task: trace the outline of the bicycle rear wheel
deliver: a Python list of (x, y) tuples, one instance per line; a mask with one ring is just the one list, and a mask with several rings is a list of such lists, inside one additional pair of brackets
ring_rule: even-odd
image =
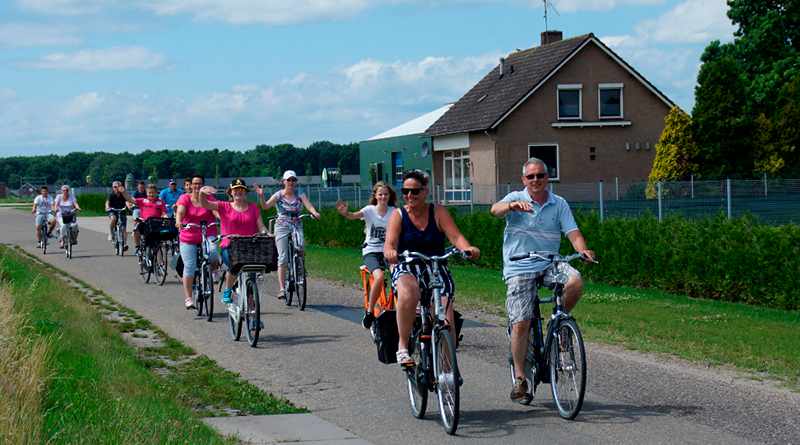
[(163, 243), (159, 243), (155, 251), (155, 259), (153, 267), (154, 269), (156, 281), (160, 287), (164, 285), (167, 275), (168, 268), (167, 251), (166, 253), (167, 247)]
[(580, 411), (584, 397), (586, 382), (586, 362), (585, 349), (581, 334), (576, 322), (570, 319), (560, 321), (555, 330), (555, 336), (550, 343), (549, 360), (550, 376), (553, 399), (561, 417), (570, 420), (574, 419)]
[(425, 382), (424, 370), (422, 364), (421, 351), (421, 347), (419, 335), (420, 331), (416, 329), (409, 342), (408, 348), (409, 354), (414, 360), (416, 364), (413, 368), (406, 370), (407, 382), (407, 386), (410, 402), (412, 415), (416, 418), (422, 419), (426, 412), (428, 396), (428, 388)]
[(41, 232), (42, 246), (42, 251), (43, 255), (45, 255), (47, 251), (48, 237), (47, 225), (47, 221), (45, 221), (45, 224), (43, 224)]
[(260, 300), (257, 283), (254, 276), (249, 276), (246, 280), (246, 287), (247, 309), (245, 312), (246, 330), (246, 336), (251, 347), (256, 347), (259, 337), (261, 329), (260, 308)]
[(448, 329), (443, 329), (437, 332), (434, 348), (434, 371), (436, 378), (436, 388), (442, 422), (446, 432), (450, 435), (454, 435), (458, 426), (460, 415), (460, 376), (455, 349), (455, 343)]
[(295, 288), (297, 296), (297, 304), (300, 311), (304, 311), (306, 306), (307, 296), (307, 289), (306, 270), (304, 262), (304, 257), (298, 254), (295, 264)]
[(202, 276), (204, 283), (203, 287), (204, 289), (203, 301), (205, 313), (207, 321), (211, 322), (213, 320), (214, 298), (214, 289), (213, 276), (210, 267), (207, 263), (203, 270)]

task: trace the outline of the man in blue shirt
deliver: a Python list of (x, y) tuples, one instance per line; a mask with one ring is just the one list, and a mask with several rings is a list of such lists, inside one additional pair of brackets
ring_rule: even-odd
[(160, 191), (159, 197), (165, 204), (167, 208), (168, 217), (174, 217), (174, 207), (180, 197), (183, 193), (183, 190), (179, 189), (175, 180), (174, 179), (170, 179), (168, 187)]
[[(536, 259), (509, 261), (512, 256), (533, 251), (559, 252), (562, 233), (569, 239), (574, 249), (586, 259), (594, 259), (594, 253), (587, 248), (585, 239), (578, 228), (568, 204), (563, 198), (548, 191), (548, 172), (546, 164), (541, 159), (531, 158), (524, 164), (522, 180), (525, 189), (510, 193), (492, 206), (491, 213), (497, 217), (506, 217), (503, 246), (503, 276), (507, 286), (507, 299), (506, 306), (511, 327), (511, 348), (516, 379), (509, 397), (514, 401), (530, 403), (530, 396), (524, 370), (524, 363), (529, 341), (528, 337), (533, 311), (533, 296), (536, 291), (536, 278), (543, 273), (546, 286), (553, 282), (554, 274), (547, 261)], [(564, 264), (569, 279), (564, 289), (564, 306), (566, 311), (572, 310), (580, 298), (583, 287), (580, 273), (569, 265)]]

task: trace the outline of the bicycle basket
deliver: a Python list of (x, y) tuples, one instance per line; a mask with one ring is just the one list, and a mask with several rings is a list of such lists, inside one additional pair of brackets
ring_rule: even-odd
[(249, 237), (232, 237), (228, 246), (228, 250), (231, 264), (231, 270), (235, 275), (243, 265), (262, 265), (266, 267), (267, 271), (276, 271), (278, 255), (274, 236), (263, 236), (262, 235)]
[(62, 223), (65, 224), (71, 224), (75, 222), (75, 214), (73, 213), (62, 213), (61, 215)]
[(140, 225), (142, 234), (146, 236), (148, 241), (164, 241), (173, 239), (178, 235), (178, 231), (175, 225), (175, 218), (150, 218)]

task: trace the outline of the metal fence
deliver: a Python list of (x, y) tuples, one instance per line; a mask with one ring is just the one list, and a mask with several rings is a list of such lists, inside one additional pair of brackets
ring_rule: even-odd
[[(553, 192), (565, 198), (573, 209), (597, 212), (601, 219), (612, 217), (635, 217), (650, 213), (660, 220), (670, 215), (681, 215), (687, 217), (705, 217), (723, 214), (730, 218), (750, 214), (767, 223), (773, 224), (800, 223), (800, 179), (770, 179), (765, 177), (760, 180), (728, 180), (665, 182), (653, 184), (649, 188), (647, 182), (625, 182), (617, 180), (609, 182), (561, 184), (551, 182), (550, 187)], [(473, 185), (457, 192), (437, 186), (431, 191), (431, 200), (453, 207), (462, 212), (481, 212), (510, 192), (522, 189), (522, 184)], [(330, 188), (313, 184), (301, 185), (301, 189), (318, 209), (333, 208), (338, 200), (347, 201), (351, 208), (361, 207), (368, 204), (371, 197), (371, 187), (352, 185)], [(103, 187), (92, 188), (82, 187), (75, 190), (78, 194), (90, 192), (95, 193), (109, 193), (110, 189)], [(278, 190), (278, 186), (272, 186), (265, 193), (273, 193)], [(254, 193), (249, 197), (255, 199)]]

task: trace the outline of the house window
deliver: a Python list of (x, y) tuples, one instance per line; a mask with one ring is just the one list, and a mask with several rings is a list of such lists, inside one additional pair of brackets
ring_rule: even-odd
[(599, 118), (623, 118), (623, 84), (600, 84), (598, 92), (599, 112)]
[(404, 172), (403, 167), (403, 152), (392, 152), (391, 155), (392, 168), (393, 184), (396, 188), (400, 188), (402, 185)]
[(468, 202), (471, 200), (470, 179), (469, 150), (452, 150), (443, 152), (444, 200), (448, 202)]
[(567, 84), (565, 85), (558, 85), (558, 109), (557, 111), (559, 120), (568, 119), (573, 119), (578, 120), (582, 119), (582, 84)]
[(548, 175), (550, 180), (557, 181), (559, 180), (559, 149), (558, 144), (529, 144), (529, 158), (534, 157), (544, 161), (548, 168)]

